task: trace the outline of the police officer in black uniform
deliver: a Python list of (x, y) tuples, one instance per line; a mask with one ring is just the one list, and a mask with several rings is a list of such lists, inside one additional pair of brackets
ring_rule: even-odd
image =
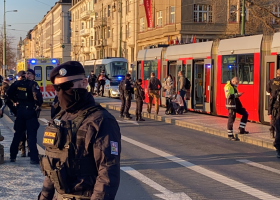
[(91, 88), (91, 93), (94, 94), (94, 90), (97, 77), (96, 76), (94, 73), (94, 71), (92, 70), (89, 76), (88, 81), (89, 84)]
[(40, 200), (52, 200), (56, 192), (58, 200), (66, 199), (77, 200), (88, 200), (92, 199), (97, 200), (113, 200), (118, 190), (120, 179), (120, 166), (121, 138), (120, 129), (116, 120), (109, 112), (100, 106), (96, 106), (92, 95), (86, 89), (88, 83), (83, 66), (79, 62), (73, 61), (69, 61), (53, 69), (50, 74), (50, 78), (57, 93), (58, 99), (62, 110), (51, 120), (46, 128), (43, 139), (43, 144), (46, 148), (45, 156), (41, 157), (40, 164), (45, 178), (42, 190), (38, 198)]
[(125, 103), (124, 108), (124, 118), (125, 120), (129, 120), (132, 119), (132, 118), (129, 113), (129, 110), (131, 106), (132, 95), (134, 92), (133, 88), (133, 84), (131, 80), (131, 76), (130, 74), (126, 74), (125, 79), (126, 80), (122, 81), (122, 87), (124, 98)]
[(15, 162), (18, 151), (18, 147), (21, 139), (26, 130), (27, 131), (27, 135), (30, 152), (30, 164), (38, 164), (39, 162), (37, 144), (37, 131), (40, 125), (38, 121), (36, 112), (40, 107), (43, 103), (42, 94), (37, 83), (35, 81), (31, 81), (26, 79), (24, 71), (20, 71), (18, 75), (22, 77), (22, 79), (13, 83), (10, 87), (7, 92), (8, 97), (12, 100), (17, 107), (17, 115), (14, 126), (15, 133), (10, 149), (10, 161)]
[(120, 81), (119, 88), (120, 95), (121, 105), (120, 114), (120, 118), (124, 118), (125, 101), (124, 95), (123, 84), (124, 86), (125, 77)]
[(269, 94), (270, 92), (270, 97), (268, 109), (268, 114), (271, 121), (271, 126), (269, 130), (270, 130), (270, 136), (271, 138), (275, 138), (275, 123), (280, 117), (280, 104), (279, 100), (280, 84), (280, 69), (278, 69), (276, 73), (276, 78), (271, 79), (268, 83), (267, 86), (266, 90)]
[(142, 79), (138, 79), (135, 84), (134, 91), (135, 98), (136, 102), (136, 121), (146, 121), (142, 118), (142, 114), (143, 102), (145, 98), (145, 94), (142, 87), (141, 88), (142, 83)]

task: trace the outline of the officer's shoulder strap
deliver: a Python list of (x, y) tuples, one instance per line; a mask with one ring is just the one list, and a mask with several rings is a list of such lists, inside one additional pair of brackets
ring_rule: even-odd
[(81, 125), (82, 123), (85, 119), (86, 118), (93, 113), (101, 110), (105, 110), (102, 106), (98, 105), (94, 105), (96, 106), (92, 106), (84, 110), (79, 113), (77, 119), (76, 117), (74, 121), (72, 121), (76, 124), (75, 125), (73, 129), (73, 132), (76, 133)]

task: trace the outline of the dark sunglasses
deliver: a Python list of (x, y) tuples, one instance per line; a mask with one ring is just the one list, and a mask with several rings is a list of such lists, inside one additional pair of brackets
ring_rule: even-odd
[(70, 89), (74, 86), (74, 82), (76, 82), (84, 79), (76, 79), (74, 80), (73, 80), (60, 84), (57, 85), (53, 84), (54, 89), (58, 92), (58, 91), (62, 90), (65, 91)]

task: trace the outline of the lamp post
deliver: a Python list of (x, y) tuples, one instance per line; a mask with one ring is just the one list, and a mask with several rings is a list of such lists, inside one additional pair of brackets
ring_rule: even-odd
[(4, 31), (2, 32), (4, 32), (3, 45), (3, 65), (2, 69), (3, 69), (2, 75), (5, 77), (6, 75), (5, 70), (7, 66), (6, 59), (6, 13), (9, 12), (17, 12), (17, 10), (7, 11), (6, 12), (5, 6), (6, 0), (4, 0), (4, 28), (3, 26)]
[(122, 0), (114, 0), (113, 11), (115, 12), (117, 9), (115, 2), (116, 2), (120, 5), (118, 5), (119, 7), (118, 11), (120, 14), (120, 31), (119, 35), (120, 33), (120, 39), (119, 37), (120, 41), (119, 52), (119, 57), (122, 57)]
[(245, 0), (243, 0), (242, 3), (242, 12), (241, 17), (242, 15), (241, 31), (241, 35), (244, 36), (245, 34)]

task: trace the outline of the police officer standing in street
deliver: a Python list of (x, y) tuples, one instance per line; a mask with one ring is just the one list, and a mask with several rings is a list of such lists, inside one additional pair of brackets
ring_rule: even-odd
[(105, 74), (105, 70), (102, 70), (97, 79), (97, 92), (99, 96), (100, 94), (100, 86), (101, 88), (101, 95), (103, 98), (104, 94), (104, 87), (106, 83), (106, 80), (112, 80)]
[(30, 164), (38, 164), (39, 162), (37, 144), (37, 131), (40, 125), (38, 121), (36, 112), (40, 107), (43, 103), (42, 94), (37, 83), (35, 81), (31, 81), (26, 79), (24, 71), (20, 71), (18, 74), (21, 78), (21, 80), (17, 81), (11, 85), (7, 92), (8, 97), (12, 100), (17, 107), (17, 115), (14, 126), (15, 132), (13, 140), (10, 149), (10, 161), (15, 162), (18, 151), (18, 147), (21, 139), (27, 129), (27, 135), (30, 152)]
[(136, 83), (135, 82), (134, 92), (136, 103), (136, 121), (146, 121), (142, 118), (142, 114), (143, 102), (145, 98), (145, 94), (143, 88), (141, 87), (142, 83), (142, 79), (138, 79)]
[(124, 96), (124, 103), (125, 101), (124, 110), (124, 118), (125, 120), (129, 120), (132, 119), (132, 118), (129, 113), (129, 110), (131, 106), (132, 95), (134, 92), (133, 88), (133, 84), (131, 80), (131, 76), (130, 74), (126, 74), (125, 79), (126, 80), (122, 81), (122, 88)]
[(86, 89), (88, 83), (83, 66), (79, 62), (73, 61), (69, 61), (53, 69), (50, 74), (50, 78), (57, 93), (58, 98), (62, 110), (51, 120), (46, 128), (43, 139), (43, 144), (46, 148), (45, 156), (41, 157), (40, 164), (45, 178), (42, 190), (38, 198), (40, 200), (52, 200), (56, 192), (57, 200), (71, 199), (72, 200), (114, 200), (117, 192), (120, 181), (120, 166), (121, 138), (120, 129), (116, 120), (109, 112), (100, 106), (96, 106), (92, 95)]
[(233, 125), (235, 121), (236, 116), (236, 112), (237, 113), (243, 116), (240, 122), (239, 129), (239, 134), (248, 134), (249, 132), (244, 130), (247, 123), (248, 115), (248, 114), (245, 108), (243, 107), (239, 98), (244, 93), (238, 93), (238, 89), (237, 88), (239, 83), (239, 79), (238, 77), (234, 77), (231, 81), (228, 81), (224, 88), (225, 92), (226, 100), (226, 109), (227, 107), (229, 113), (228, 120), (227, 128), (228, 130), (228, 137), (230, 140), (234, 140), (238, 139), (234, 137), (233, 132)]
[(270, 131), (270, 136), (271, 138), (275, 138), (275, 123), (280, 117), (280, 98), (279, 94), (280, 90), (280, 70), (279, 68), (276, 72), (276, 78), (271, 79), (268, 83), (266, 89), (267, 92), (270, 93), (270, 96), (268, 110), (268, 114), (271, 121), (270, 126), (271, 124)]
[(94, 90), (97, 77), (96, 76), (94, 73), (94, 71), (92, 70), (88, 78), (88, 83), (89, 83), (91, 90), (90, 88), (91, 94), (94, 94)]
[(124, 95), (124, 91), (123, 87), (125, 80), (125, 76), (120, 82), (119, 86), (120, 98), (121, 102), (120, 115), (119, 117), (122, 118), (124, 118), (125, 100)]

